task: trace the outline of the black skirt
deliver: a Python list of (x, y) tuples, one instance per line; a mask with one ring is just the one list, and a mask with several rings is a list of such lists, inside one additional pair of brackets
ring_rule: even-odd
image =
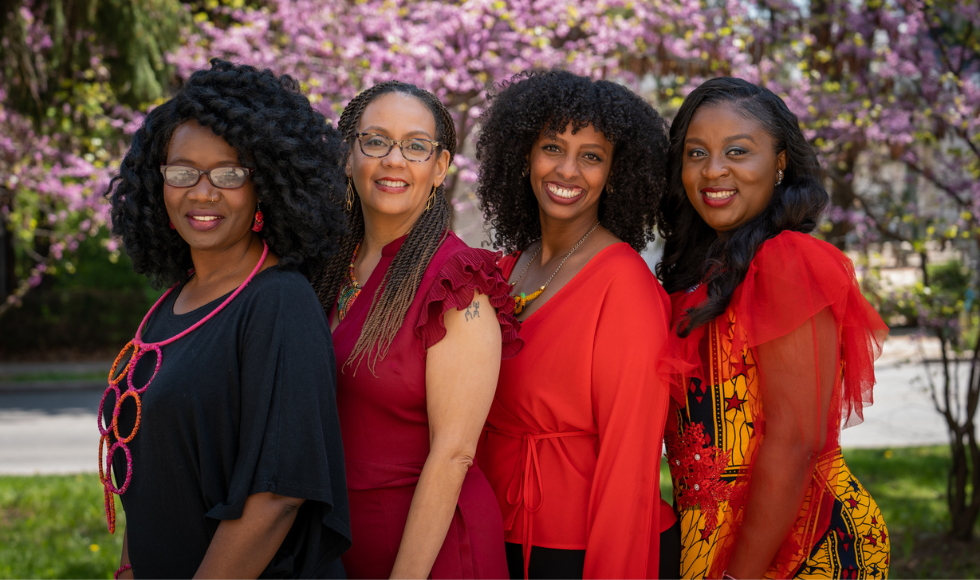
[[(542, 579), (583, 579), (585, 550), (572, 550), (556, 549), (532, 546), (528, 572), (528, 577)], [(673, 526), (660, 534), (659, 578), (677, 579), (680, 575), (680, 529), (678, 521)], [(523, 550), (520, 544), (506, 543), (506, 553), (509, 572), (512, 579), (523, 579)]]

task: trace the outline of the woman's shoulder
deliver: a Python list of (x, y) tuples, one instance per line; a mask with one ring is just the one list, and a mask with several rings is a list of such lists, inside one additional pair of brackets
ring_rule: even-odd
[(825, 241), (816, 238), (809, 234), (793, 231), (785, 231), (762, 243), (752, 261), (752, 268), (759, 272), (777, 276), (781, 278), (797, 276), (807, 272), (818, 272), (834, 281), (849, 283), (854, 276), (853, 263), (849, 257), (836, 247)]
[[(578, 287), (590, 293), (594, 302), (606, 311), (613, 309), (629, 309), (640, 303), (656, 305), (658, 310), (669, 312), (669, 298), (648, 264), (641, 255), (625, 242), (619, 242), (608, 246), (599, 251), (579, 274), (585, 278)], [(601, 296), (593, 293), (601, 291)]]
[(442, 257), (446, 260), (455, 255), (460, 254), (477, 259), (489, 259), (496, 262), (500, 253), (481, 248), (477, 248), (470, 246), (453, 231), (449, 229), (436, 255)]
[(450, 231), (431, 262), (426, 274), (429, 282), (421, 285), (416, 300), (421, 300), (422, 308), (414, 331), (422, 340), (424, 350), (441, 339), (447, 334), (442, 315), (451, 308), (462, 310), (468, 306), (477, 292), (486, 295), (497, 314), (502, 330), (505, 357), (515, 355), (523, 343), (517, 335), (519, 326), (513, 316), (514, 304), (509, 295), (510, 287), (501, 275), (497, 265), (499, 254), (487, 250), (470, 247), (454, 233)]
[(247, 287), (248, 291), (246, 302), (275, 304), (279, 309), (287, 311), (301, 311), (322, 310), (315, 292), (306, 277), (297, 270), (289, 269), (283, 269), (276, 265), (268, 268), (256, 275)]
[(437, 281), (456, 277), (462, 269), (471, 269), (481, 270), (489, 273), (495, 271), (499, 272), (498, 265), (501, 253), (484, 249), (471, 247), (454, 232), (449, 230), (440, 246), (431, 259), (427, 267), (420, 290), (428, 285)]
[(599, 274), (635, 283), (654, 284), (660, 286), (649, 265), (640, 254), (635, 251), (627, 242), (617, 242), (602, 249), (591, 259), (589, 267), (593, 269), (594, 274)]
[(831, 257), (840, 260), (850, 262), (850, 260), (843, 252), (833, 245), (817, 238), (810, 234), (794, 231), (783, 231), (764, 242), (756, 253), (756, 257), (768, 257), (773, 254), (783, 254), (791, 252), (800, 252), (803, 258), (820, 256)]

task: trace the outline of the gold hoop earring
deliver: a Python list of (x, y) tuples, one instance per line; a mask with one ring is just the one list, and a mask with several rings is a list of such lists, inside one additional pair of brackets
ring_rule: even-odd
[(352, 210), (354, 199), (354, 194), (352, 184), (352, 179), (348, 177), (348, 183), (346, 193), (346, 208), (349, 212)]
[(428, 211), (432, 209), (434, 203), (436, 188), (433, 184), (433, 186), (428, 199), (425, 210)]

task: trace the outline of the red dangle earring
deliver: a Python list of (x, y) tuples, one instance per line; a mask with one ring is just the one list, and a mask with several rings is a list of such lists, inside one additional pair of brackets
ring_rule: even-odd
[(264, 224), (263, 219), (263, 215), (257, 203), (257, 208), (255, 213), (253, 225), (251, 229), (255, 232), (261, 232)]
[(169, 220), (169, 228), (173, 230), (175, 229), (175, 227), (172, 221), (173, 220)]

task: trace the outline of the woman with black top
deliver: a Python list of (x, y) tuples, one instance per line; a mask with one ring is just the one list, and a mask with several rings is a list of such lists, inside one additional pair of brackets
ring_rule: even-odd
[(158, 285), (171, 286), (150, 311), (114, 365), (100, 413), (100, 463), (110, 530), (115, 527), (114, 494), (120, 494), (127, 518), (119, 576), (160, 577), (342, 577), (339, 555), (351, 544), (343, 458), (335, 399), (335, 366), (327, 321), (304, 274), (332, 253), (344, 228), (339, 204), (342, 188), (337, 134), (310, 105), (292, 78), (216, 60), (209, 70), (196, 71), (174, 98), (150, 112), (139, 130), (110, 190), (113, 232), (121, 237), (136, 269)]

